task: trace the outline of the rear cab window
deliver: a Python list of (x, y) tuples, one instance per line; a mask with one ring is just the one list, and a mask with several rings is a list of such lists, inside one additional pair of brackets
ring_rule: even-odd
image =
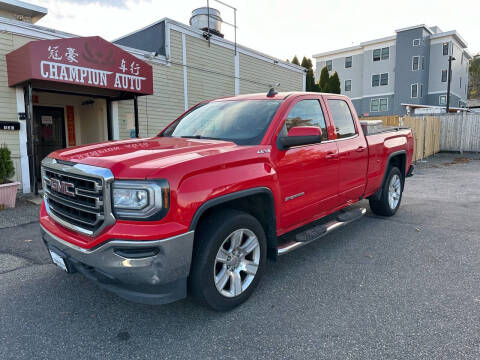
[(328, 140), (327, 126), (326, 125), (324, 114), (318, 99), (305, 99), (297, 102), (290, 110), (281, 131), (280, 136), (286, 136), (292, 127), (301, 126), (314, 126), (319, 127), (322, 131), (322, 141)]
[(354, 120), (349, 106), (346, 101), (339, 99), (328, 99), (327, 101), (329, 106), (332, 119), (338, 139), (340, 139), (352, 137), (358, 134), (356, 128)]

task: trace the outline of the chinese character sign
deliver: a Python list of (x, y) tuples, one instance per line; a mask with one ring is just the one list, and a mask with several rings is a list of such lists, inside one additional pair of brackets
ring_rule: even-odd
[(33, 41), (7, 55), (7, 64), (9, 85), (13, 86), (31, 79), (35, 79), (75, 84), (91, 87), (96, 87), (140, 94), (153, 94), (153, 81), (151, 65), (117, 46), (99, 37), (86, 37), (84, 38), (73, 38)]

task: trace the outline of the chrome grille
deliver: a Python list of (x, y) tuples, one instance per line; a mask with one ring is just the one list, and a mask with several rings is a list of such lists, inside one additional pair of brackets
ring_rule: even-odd
[(58, 162), (54, 159), (46, 158), (42, 163), (42, 179), (45, 201), (48, 213), (57, 222), (66, 227), (91, 236), (98, 234), (104, 228), (114, 222), (110, 206), (110, 184), (113, 179), (110, 170), (81, 164), (67, 164)]

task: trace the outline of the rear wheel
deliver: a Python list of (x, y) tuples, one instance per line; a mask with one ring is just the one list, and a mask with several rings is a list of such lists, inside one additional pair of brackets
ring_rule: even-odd
[(373, 212), (378, 215), (385, 216), (393, 216), (399, 208), (401, 201), (403, 190), (403, 179), (402, 175), (400, 171), (397, 167), (391, 167), (382, 188), (381, 194), (379, 199), (370, 198), (369, 201), (370, 207)]
[(218, 311), (227, 311), (246, 301), (257, 285), (263, 273), (266, 260), (266, 239), (263, 228), (257, 219), (249, 214), (235, 210), (228, 210), (205, 219), (200, 225), (196, 237), (196, 246), (190, 279), (190, 286), (192, 294), (203, 303)]

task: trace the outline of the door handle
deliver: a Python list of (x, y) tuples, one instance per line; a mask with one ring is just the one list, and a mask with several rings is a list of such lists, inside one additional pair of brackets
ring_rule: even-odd
[(365, 147), (361, 146), (360, 146), (355, 150), (358, 152), (363, 152), (365, 149)]
[(325, 157), (327, 159), (332, 159), (337, 157), (337, 153), (335, 152), (328, 152)]

